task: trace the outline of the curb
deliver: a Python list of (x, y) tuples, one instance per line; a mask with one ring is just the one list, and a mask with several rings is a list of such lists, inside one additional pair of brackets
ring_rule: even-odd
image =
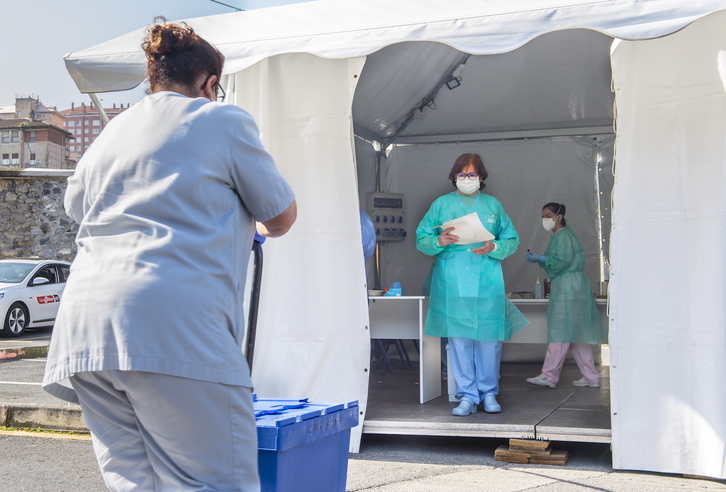
[(30, 347), (12, 348), (0, 350), (0, 361), (9, 360), (17, 360), (27, 358), (36, 358), (47, 357), (49, 349), (49, 344), (44, 346), (36, 346)]
[(47, 430), (89, 433), (88, 429), (83, 420), (80, 407), (68, 405), (53, 405), (27, 404), (17, 405), (0, 403), (0, 426), (19, 428), (27, 428)]
[[(0, 426), (22, 429), (38, 429), (50, 431), (59, 431), (89, 433), (82, 416), (80, 406), (71, 404), (17, 404), (0, 402)], [(0, 350), (0, 362), (23, 359), (47, 357), (50, 345), (13, 348)]]

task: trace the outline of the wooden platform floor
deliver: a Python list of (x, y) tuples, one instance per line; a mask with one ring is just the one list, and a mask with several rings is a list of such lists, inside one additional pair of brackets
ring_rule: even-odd
[(479, 406), (478, 413), (463, 417), (451, 416), (451, 410), (458, 404), (449, 402), (446, 381), (442, 380), (442, 396), (423, 404), (419, 404), (418, 369), (414, 360), (410, 369), (406, 369), (399, 360), (392, 360), (393, 372), (389, 372), (382, 363), (373, 362), (370, 375), (368, 405), (362, 433), (381, 434), (447, 436), (467, 436), (534, 439), (573, 442), (611, 443), (609, 366), (601, 367), (601, 388), (580, 388), (572, 386), (571, 382), (581, 377), (576, 365), (568, 363), (563, 369), (560, 381), (555, 389), (527, 384), (525, 379), (539, 374), (542, 364), (502, 363), (498, 401), (503, 408), (500, 414), (487, 414)]

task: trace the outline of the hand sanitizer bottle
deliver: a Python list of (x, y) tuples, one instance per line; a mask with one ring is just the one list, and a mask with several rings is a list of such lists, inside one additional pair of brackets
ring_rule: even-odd
[(534, 295), (535, 299), (542, 299), (543, 297), (543, 291), (539, 276), (537, 278), (534, 289)]

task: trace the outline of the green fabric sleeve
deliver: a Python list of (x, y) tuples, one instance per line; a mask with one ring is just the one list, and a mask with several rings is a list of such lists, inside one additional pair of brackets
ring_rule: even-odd
[(510, 218), (506, 213), (501, 205), (499, 205), (499, 212), (500, 220), (498, 226), (498, 232), (495, 239), (491, 241), (497, 245), (496, 251), (488, 253), (489, 257), (499, 260), (502, 260), (514, 253), (517, 249), (519, 245), (519, 236)]
[(434, 256), (443, 251), (456, 245), (438, 246), (438, 240), (439, 236), (443, 229), (433, 226), (442, 225), (438, 221), (437, 203), (435, 201), (422, 220), (416, 230), (416, 246), (419, 251), (430, 256)]
[[(571, 240), (569, 231), (564, 234), (556, 233), (552, 237), (545, 253), (546, 259), (544, 265), (542, 266), (550, 277), (556, 277), (569, 269), (575, 259), (575, 249), (574, 244)], [(565, 230), (560, 231), (565, 233)]]

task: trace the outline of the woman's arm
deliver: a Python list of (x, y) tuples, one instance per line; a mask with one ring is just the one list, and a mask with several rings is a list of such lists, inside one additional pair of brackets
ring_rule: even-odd
[(520, 241), (518, 234), (510, 218), (506, 213), (500, 204), (498, 213), (500, 218), (498, 232), (495, 239), (490, 241), (496, 245), (496, 249), (488, 254), (488, 256), (495, 259), (502, 260), (514, 253), (517, 249)]
[(563, 273), (570, 267), (575, 259), (575, 247), (569, 236), (562, 235), (558, 237), (559, 233), (555, 233), (551, 239), (545, 254), (546, 258), (544, 264), (539, 264), (545, 270), (550, 277), (554, 277)]
[(438, 212), (437, 200), (431, 206), (429, 210), (421, 221), (416, 231), (416, 246), (419, 251), (429, 256), (433, 256), (445, 250), (448, 245), (441, 245), (439, 241), (439, 237), (442, 231), (441, 227), (434, 227), (441, 225), (440, 215)]
[(279, 237), (287, 233), (296, 220), (297, 214), (297, 208), (296, 201), (294, 200), (287, 209), (275, 217), (266, 221), (257, 223), (257, 231), (261, 236), (274, 238)]

